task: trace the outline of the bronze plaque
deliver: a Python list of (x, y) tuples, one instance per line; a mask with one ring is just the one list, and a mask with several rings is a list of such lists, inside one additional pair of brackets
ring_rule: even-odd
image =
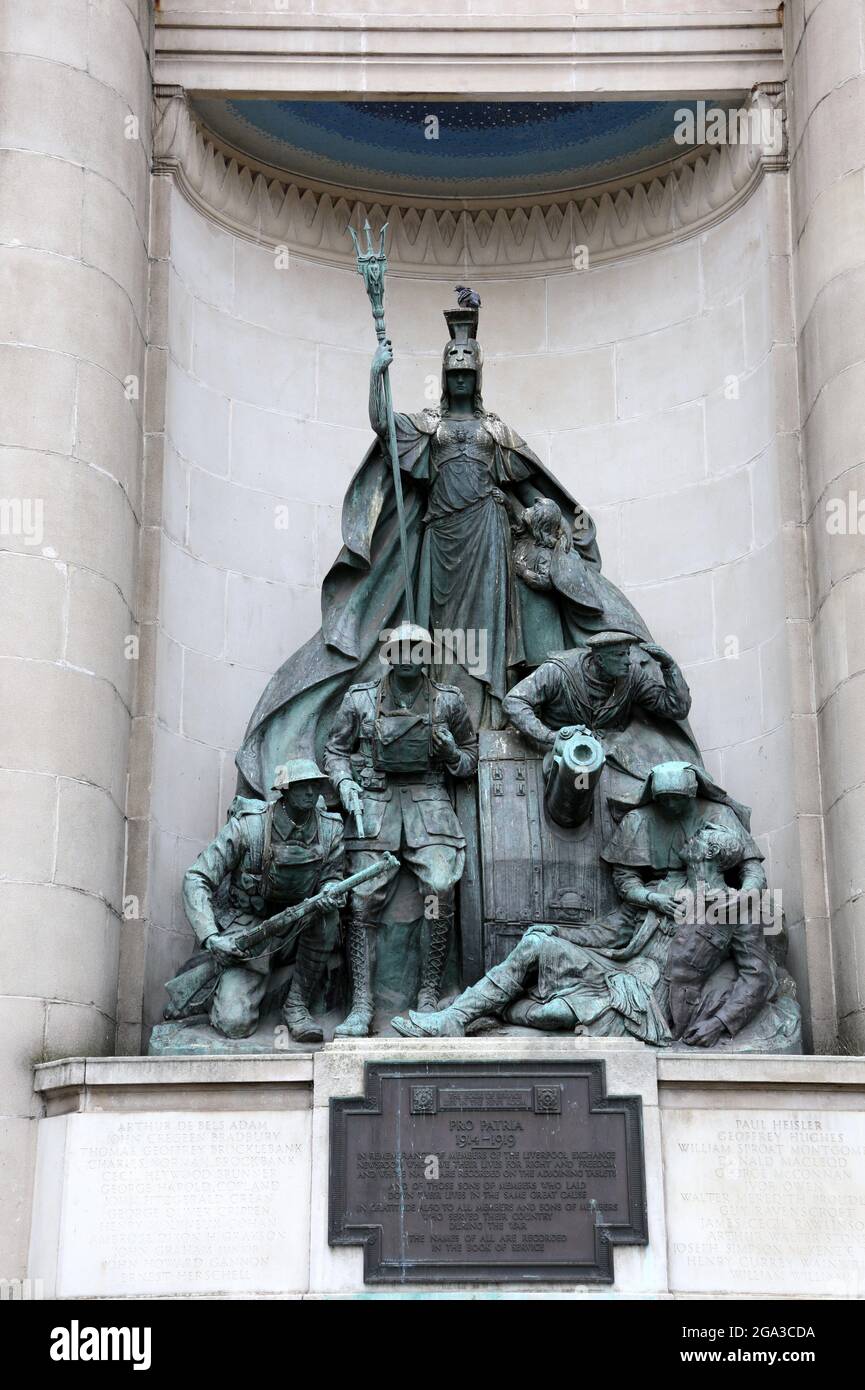
[(364, 1276), (367, 1283), (563, 1281), (592, 1283), (613, 1281), (613, 1244), (647, 1244), (641, 1103), (639, 1096), (606, 1096), (603, 1060), (557, 1062), (366, 1063), (364, 1097), (331, 1099), (329, 1233), (331, 1245), (364, 1245)]

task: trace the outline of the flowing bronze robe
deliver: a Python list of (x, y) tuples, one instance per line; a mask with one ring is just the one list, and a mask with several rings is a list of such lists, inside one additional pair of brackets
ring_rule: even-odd
[[(449, 450), (445, 437), (460, 426), (436, 408), (414, 415), (396, 414), (397, 439), (403, 479), (409, 555), (418, 602), (418, 621), (429, 627), (469, 629), (486, 632), (486, 673), (477, 677), (491, 696), (500, 701), (526, 661), (506, 511), (492, 492), (519, 490), (523, 503), (543, 495), (556, 501), (568, 518), (577, 505), (517, 433), (495, 415), (479, 409), (470, 425), (483, 441), (474, 465), (441, 487), (439, 461)], [(343, 548), (322, 584), (322, 628), (275, 673), (254, 710), (237, 760), (240, 790), (263, 794), (270, 785), (272, 770), (288, 756), (321, 758), (327, 733), (349, 684), (380, 676), (379, 651), (383, 633), (405, 617), (396, 507), (389, 460), (377, 440), (349, 484), (342, 510)], [(532, 649), (549, 652), (561, 648), (563, 627), (571, 636), (584, 615), (588, 632), (605, 627), (646, 631), (628, 600), (601, 573), (594, 525), (587, 516), (573, 549), (570, 565), (582, 565), (585, 578), (579, 610), (564, 588), (534, 595)], [(463, 685), (459, 669), (445, 665), (435, 672), (440, 680)]]
[[(270, 773), (293, 749), (293, 756), (321, 757), (328, 729), (350, 684), (380, 676), (380, 635), (405, 617), (396, 507), (388, 460), (379, 442), (374, 443), (349, 485), (342, 510), (343, 547), (322, 585), (322, 628), (288, 659), (269, 682), (251, 718), (237, 761), (244, 785), (261, 793), (270, 783)], [(410, 559), (422, 623), (429, 623), (432, 585), (429, 527), (423, 524), (434, 465), (431, 460), (441, 413), (432, 409), (419, 415), (396, 416)], [(461, 617), (471, 617), (474, 629), (493, 625), (487, 648), (491, 668), (500, 671), (509, 615), (515, 611), (507, 593), (511, 582), (509, 551), (503, 537), (493, 554), (473, 556), (476, 571), (486, 558), (488, 578), (479, 588), (477, 610), (466, 608)], [(484, 415), (481, 422), (491, 442), (497, 479), (531, 479), (544, 495), (552, 495), (568, 515), (576, 505), (521, 439), (495, 416)], [(495, 519), (483, 518), (485, 533), (492, 534), (504, 509), (491, 499)], [(588, 561), (600, 566), (593, 532), (583, 547)], [(511, 650), (519, 656), (519, 638), (511, 636)]]

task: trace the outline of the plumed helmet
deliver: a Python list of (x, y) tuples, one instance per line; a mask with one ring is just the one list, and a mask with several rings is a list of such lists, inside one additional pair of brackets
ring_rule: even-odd
[(443, 352), (441, 382), (441, 408), (446, 414), (449, 400), (447, 381), (447, 372), (453, 370), (473, 371), (475, 375), (474, 410), (478, 416), (484, 413), (482, 393), (483, 353), (477, 337), (479, 313), (479, 305), (444, 311), (450, 335)]

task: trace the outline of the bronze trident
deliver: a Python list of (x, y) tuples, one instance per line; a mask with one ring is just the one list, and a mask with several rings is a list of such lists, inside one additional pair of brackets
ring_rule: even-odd
[[(381, 228), (378, 252), (373, 247), (371, 227), (367, 218), (363, 230), (366, 236), (366, 249), (362, 250), (357, 236), (352, 226), (348, 228), (357, 255), (357, 270), (363, 277), (372, 309), (377, 340), (380, 345), (387, 337), (384, 313), (385, 276), (387, 268), (387, 258), (385, 252), (385, 235), (388, 223)], [(415, 606), (409, 558), (400, 465), (389, 376), (389, 370), (384, 370), (382, 382), (388, 429), (388, 440), (396, 502), (404, 578), (405, 598), (408, 621), (415, 624)]]

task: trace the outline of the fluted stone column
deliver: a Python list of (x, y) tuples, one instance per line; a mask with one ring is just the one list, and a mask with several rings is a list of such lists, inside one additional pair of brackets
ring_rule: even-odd
[(821, 792), (826, 861), (824, 892), (830, 918), (836, 1012), (841, 1037), (858, 1051), (865, 1049), (865, 11), (860, 0), (794, 0), (787, 13), (791, 171), (791, 212), (803, 458), (803, 516), (807, 538), (816, 709), (818, 717)]
[(25, 1267), (36, 1107), (32, 1089), (33, 1061), (114, 1050), (118, 955), (123, 922), (124, 821), (131, 704), (136, 674), (134, 592), (141, 484), (141, 413), (143, 407), (150, 126), (150, 11), (146, 0), (16, 0), (0, 14), (0, 618), (0, 1110), (3, 1114), (0, 1147), (0, 1276), (13, 1276)]

